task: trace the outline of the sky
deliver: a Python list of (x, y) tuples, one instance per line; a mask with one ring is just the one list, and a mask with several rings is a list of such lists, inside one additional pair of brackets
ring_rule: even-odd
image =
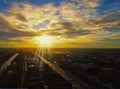
[(0, 48), (15, 48), (28, 47), (28, 48), (32, 47), (36, 47), (41, 44), (39, 44), (39, 38), (42, 36), (51, 36), (53, 41), (53, 43), (50, 47), (60, 48), (58, 47), (66, 48), (120, 48), (120, 0), (0, 0)]

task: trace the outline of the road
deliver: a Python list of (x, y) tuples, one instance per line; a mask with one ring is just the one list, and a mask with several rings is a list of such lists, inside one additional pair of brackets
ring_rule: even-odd
[(73, 85), (75, 89), (86, 89), (84, 88), (83, 87), (83, 85), (82, 87), (79, 81), (80, 80), (75, 79), (73, 76), (66, 72), (58, 66), (55, 64), (54, 64), (42, 57), (39, 57), (40, 59), (52, 69), (60, 75), (66, 80), (72, 84)]
[(12, 56), (4, 63), (3, 64), (0, 68), (0, 75), (1, 73), (1, 72), (9, 66), (10, 66), (12, 61), (20, 54), (18, 53), (16, 53)]

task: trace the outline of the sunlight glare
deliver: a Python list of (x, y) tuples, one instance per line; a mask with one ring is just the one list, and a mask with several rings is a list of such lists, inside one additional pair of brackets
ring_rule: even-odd
[(37, 40), (40, 45), (51, 45), (53, 42), (53, 37), (51, 36), (41, 36), (36, 38), (38, 39)]

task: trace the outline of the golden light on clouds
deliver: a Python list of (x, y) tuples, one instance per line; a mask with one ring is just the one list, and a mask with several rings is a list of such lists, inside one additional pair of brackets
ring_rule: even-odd
[[(66, 0), (62, 2), (57, 6), (55, 6), (53, 2), (41, 5), (33, 5), (35, 4), (25, 2), (21, 3), (12, 3), (10, 7), (3, 12), (0, 12), (0, 39), (2, 39), (2, 47), (6, 46), (4, 44), (9, 42), (9, 46), (11, 47), (25, 46), (25, 47), (29, 46), (34, 47), (38, 44), (42, 44), (43, 45), (48, 44), (52, 47), (89, 47), (91, 44), (91, 48), (94, 44), (94, 47), (98, 45), (99, 44), (103, 45), (103, 41), (105, 40), (105, 42), (110, 42), (111, 39), (109, 35), (112, 35), (112, 31), (114, 28), (118, 29), (120, 28), (119, 23), (120, 25), (120, 14), (119, 10), (117, 13), (117, 11), (113, 13), (103, 15), (99, 14), (99, 11), (95, 8), (97, 8), (101, 5), (100, 0)], [(118, 37), (114, 38), (117, 40), (119, 37), (113, 30), (113, 34)], [(22, 43), (27, 45), (18, 45)], [(107, 39), (104, 35), (108, 35)], [(41, 35), (46, 34), (46, 37)], [(116, 41), (114, 42), (119, 42), (117, 41)]]

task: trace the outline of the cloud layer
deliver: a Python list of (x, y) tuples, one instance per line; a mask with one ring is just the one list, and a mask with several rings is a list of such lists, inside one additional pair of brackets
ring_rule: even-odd
[[(10, 8), (5, 11), (4, 13), (0, 12), (0, 40), (3, 41), (7, 40), (12, 41), (21, 41), (21, 40), (17, 38), (25, 37), (29, 37), (30, 38), (43, 35), (51, 35), (56, 37), (56, 38), (61, 40), (67, 44), (73, 45), (74, 44), (78, 44), (75, 46), (80, 47), (80, 45), (88, 44), (88, 43), (94, 46), (95, 44), (96, 46), (100, 43), (102, 43), (103, 39), (106, 39), (106, 43), (108, 41), (114, 42), (113, 38), (114, 39), (115, 39), (119, 40), (120, 38), (116, 37), (120, 31), (120, 11), (118, 10), (114, 12), (107, 14), (101, 15), (98, 9), (101, 5), (103, 3), (99, 1), (101, 0), (67, 0), (63, 2), (58, 6), (54, 6), (54, 3), (47, 4), (39, 6), (34, 5), (29, 3), (13, 3)], [(107, 40), (107, 38), (111, 39)], [(26, 39), (27, 41), (27, 38), (23, 38)], [(15, 38), (17, 39), (12, 39)]]

